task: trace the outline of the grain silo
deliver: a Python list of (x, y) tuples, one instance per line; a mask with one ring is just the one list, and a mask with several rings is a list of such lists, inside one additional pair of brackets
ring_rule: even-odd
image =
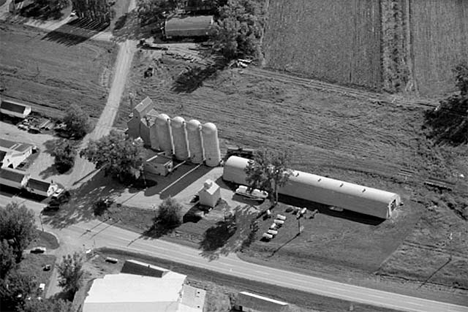
[(203, 147), (205, 155), (205, 161), (207, 166), (213, 167), (218, 166), (221, 160), (221, 155), (219, 145), (218, 135), (216, 126), (212, 123), (205, 123), (202, 127), (202, 131)]
[(202, 139), (201, 124), (198, 120), (190, 120), (186, 126), (188, 137), (189, 149), (191, 162), (197, 164), (202, 163), (204, 159), (204, 155)]
[(173, 148), (172, 141), (172, 137), (170, 123), (170, 117), (165, 114), (161, 114), (157, 116), (156, 121), (156, 127), (159, 146), (160, 150), (165, 152), (167, 156), (168, 155), (172, 155)]
[(186, 123), (183, 117), (177, 116), (172, 119), (171, 122), (172, 137), (173, 139), (174, 153), (177, 160), (183, 161), (189, 159), (189, 153), (187, 137)]

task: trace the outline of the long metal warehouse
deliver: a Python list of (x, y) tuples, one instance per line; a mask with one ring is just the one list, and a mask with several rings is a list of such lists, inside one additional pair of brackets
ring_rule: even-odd
[[(401, 199), (398, 194), (333, 179), (299, 171), (294, 171), (287, 184), (279, 190), (280, 194), (307, 200), (331, 206), (334, 206), (368, 215), (386, 219), (390, 218), (395, 208), (400, 205)], [(223, 180), (247, 186), (245, 168), (248, 164), (248, 159), (235, 156), (231, 156), (224, 164)]]

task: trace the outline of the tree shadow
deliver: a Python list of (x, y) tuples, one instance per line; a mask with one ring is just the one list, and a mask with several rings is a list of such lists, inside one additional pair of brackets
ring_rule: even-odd
[(179, 93), (191, 93), (203, 86), (203, 82), (212, 77), (216, 77), (217, 73), (224, 68), (226, 65), (224, 61), (219, 61), (212, 64), (210, 64), (204, 67), (195, 66), (181, 73), (173, 82), (172, 91)]
[(251, 226), (252, 222), (257, 216), (257, 210), (251, 206), (247, 205), (243, 207), (237, 206), (230, 217), (225, 217), (225, 220), (219, 221), (213, 226), (205, 231), (203, 238), (199, 245), (199, 249), (202, 249), (200, 255), (212, 261), (218, 259), (222, 255), (226, 256), (230, 253), (240, 251), (244, 244), (245, 240), (249, 238), (253, 229)]
[(59, 7), (53, 8), (48, 5), (45, 6), (36, 2), (32, 2), (24, 6), (23, 6), (19, 12), (20, 15), (27, 18), (32, 18), (36, 20), (46, 21), (49, 20), (58, 20), (64, 16), (63, 11), (62, 13), (62, 8)]
[(140, 30), (138, 19), (138, 14), (135, 9), (123, 15), (116, 21), (112, 30), (113, 41), (118, 42), (123, 42), (127, 40), (137, 40), (143, 38), (143, 35)]
[(71, 197), (69, 202), (61, 206), (59, 210), (53, 214), (49, 215), (44, 218), (44, 222), (55, 228), (59, 228), (60, 229), (79, 222), (92, 220), (96, 219), (94, 211), (97, 199), (111, 197), (115, 195), (117, 196), (122, 193), (125, 187), (112, 179), (111, 177), (105, 177), (104, 172), (99, 170), (93, 177), (76, 190), (71, 191)]
[(66, 24), (61, 26), (53, 31), (46, 34), (42, 39), (56, 42), (67, 46), (71, 46), (79, 44), (91, 38), (109, 27), (109, 22), (106, 21), (94, 20), (87, 18), (77, 18), (72, 20)]
[[(72, 172), (72, 168), (74, 167), (57, 167), (54, 163), (39, 173), (39, 177), (46, 179), (52, 176), (56, 175), (71, 174)], [(44, 143), (44, 150), (41, 152), (44, 152), (52, 156), (53, 156), (55, 148), (58, 145), (64, 140), (62, 139), (52, 139), (45, 142)]]
[(455, 95), (441, 102), (439, 106), (435, 109), (431, 110), (425, 112), (425, 118), (424, 129), (429, 128), (428, 135), (429, 138), (435, 139), (436, 144), (447, 144), (455, 146), (468, 143), (468, 96)]

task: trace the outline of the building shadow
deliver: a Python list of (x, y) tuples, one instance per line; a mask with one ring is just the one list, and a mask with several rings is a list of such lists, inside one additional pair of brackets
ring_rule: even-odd
[[(200, 166), (193, 171), (189, 173), (181, 179), (175, 181), (167, 187), (161, 191), (160, 196), (161, 199), (164, 199), (170, 196), (173, 197), (175, 196), (199, 179), (211, 171), (213, 168), (205, 166)], [(193, 165), (183, 165), (188, 166), (191, 170), (196, 167)], [(199, 186), (202, 188), (202, 185)], [(149, 196), (151, 195), (146, 195)]]
[(220, 71), (225, 68), (227, 64), (226, 64), (224, 60), (219, 60), (214, 63), (203, 66), (195, 66), (188, 69), (181, 73), (174, 81), (172, 87), (172, 91), (179, 93), (191, 93), (201, 87), (206, 80), (212, 77), (215, 78)]
[(87, 18), (77, 18), (46, 34), (42, 39), (52, 41), (68, 46), (72, 46), (77, 45), (88, 40), (109, 27), (109, 22), (94, 20)]
[(279, 195), (279, 202), (283, 204), (298, 207), (304, 207), (311, 211), (318, 210), (319, 213), (356, 222), (364, 224), (376, 226), (379, 225), (385, 221), (385, 219), (375, 217), (344, 209), (342, 211), (332, 210), (330, 206), (319, 203), (284, 195)]

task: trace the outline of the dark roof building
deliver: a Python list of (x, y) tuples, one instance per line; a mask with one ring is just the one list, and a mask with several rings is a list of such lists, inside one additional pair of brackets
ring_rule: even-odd
[(28, 105), (22, 104), (14, 101), (3, 99), (2, 98), (0, 105), (0, 112), (4, 114), (16, 117), (24, 118), (28, 116), (31, 112), (31, 107)]
[(182, 37), (203, 37), (208, 36), (209, 30), (213, 22), (213, 16), (209, 15), (203, 16), (179, 16), (171, 18), (165, 22), (164, 30), (164, 34), (166, 38)]
[(30, 178), (27, 183), (27, 187), (33, 189), (47, 193), (51, 185), (51, 183), (46, 181), (34, 179), (35, 178)]
[(30, 175), (27, 173), (23, 171), (13, 169), (5, 168), (0, 168), (0, 180), (1, 184), (19, 188), (24, 187)]

